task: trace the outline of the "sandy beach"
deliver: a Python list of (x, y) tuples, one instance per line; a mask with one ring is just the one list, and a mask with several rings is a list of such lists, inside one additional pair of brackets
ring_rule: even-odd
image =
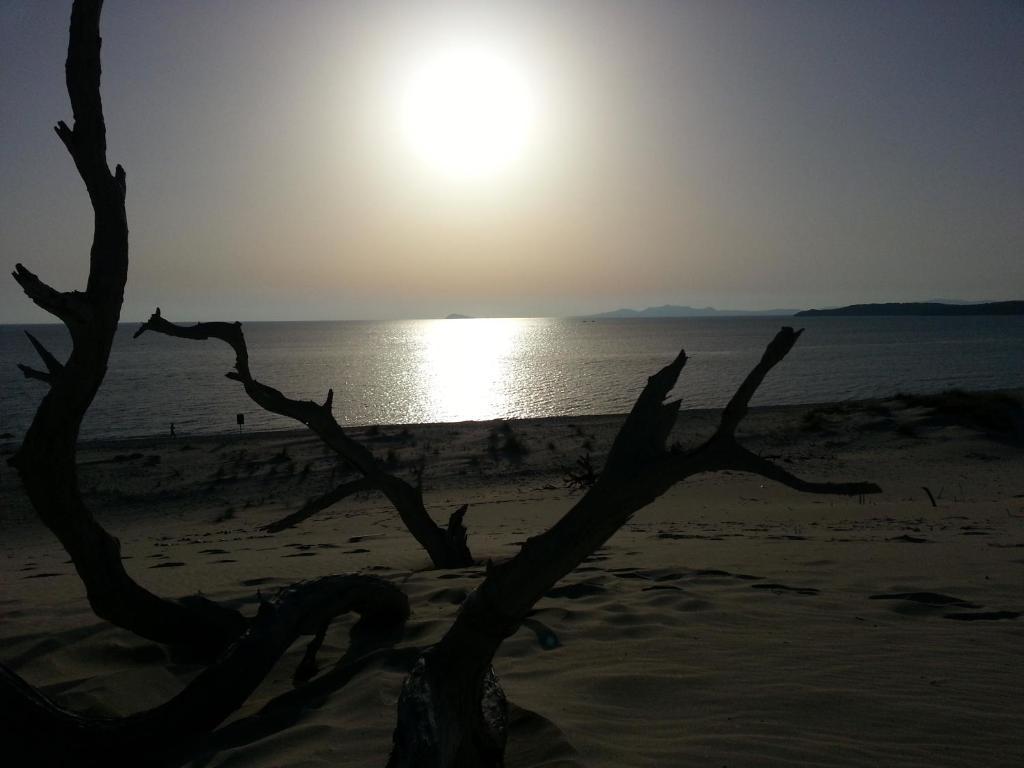
[[(694, 477), (646, 509), (543, 599), (525, 625), (501, 647), (495, 668), (514, 707), (507, 765), (522, 768), (652, 766), (1016, 766), (1024, 756), (1024, 510), (1024, 450), (1007, 437), (916, 402), (894, 400), (834, 405), (754, 409), (741, 428), (744, 443), (810, 479), (876, 481), (884, 493), (859, 499), (800, 494), (757, 477), (727, 473)], [(305, 645), (298, 641), (244, 707), (216, 732), (189, 766), (372, 766), (386, 763), (400, 685), (417, 650), (439, 639), (483, 568), (436, 571), (381, 496), (370, 493), (345, 500), (290, 530), (271, 535), (258, 530), (344, 479), (335, 457), (310, 433), (301, 431), (133, 440), (82, 445), (79, 456), (85, 500), (121, 542), (129, 571), (141, 584), (165, 596), (201, 593), (254, 613), (258, 596), (301, 579), (340, 572), (371, 572), (397, 582), (411, 598), (412, 617), (396, 646), (360, 659), (344, 658), (349, 620), (336, 621), (321, 652), (322, 672), (311, 682), (294, 689), (290, 678)], [(96, 620), (65, 553), (31, 513), (12, 468), (0, 467), (3, 542), (0, 546), (0, 655), (22, 676), (75, 711), (123, 715), (158, 704), (176, 693), (199, 668), (168, 657), (166, 649)], [(360, 428), (351, 431), (400, 474), (411, 476), (422, 459), (428, 508), (439, 521), (466, 502), (470, 547), (480, 560), (512, 556), (525, 538), (550, 526), (577, 498), (563, 482), (564, 470), (588, 452), (599, 468), (622, 416)], [(715, 412), (683, 411), (672, 439), (691, 446), (714, 429)], [(5, 459), (16, 444), (0, 443)]]

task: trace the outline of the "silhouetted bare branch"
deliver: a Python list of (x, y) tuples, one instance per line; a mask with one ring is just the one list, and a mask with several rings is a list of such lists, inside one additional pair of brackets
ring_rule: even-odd
[(16, 468), (34, 509), (67, 551), (85, 585), (91, 606), (97, 615), (154, 641), (191, 647), (206, 655), (214, 655), (244, 631), (246, 621), (236, 612), (197, 597), (185, 602), (164, 600), (138, 585), (122, 566), (119, 542), (97, 522), (80, 497), (76, 461), (79, 426), (104, 377), (122, 303), (128, 264), (128, 234), (125, 211), (125, 173), (119, 165), (112, 175), (107, 164), (105, 127), (100, 96), (100, 0), (76, 0), (72, 10), (66, 72), (67, 86), (74, 114), (73, 128), (61, 121), (55, 130), (66, 146), (86, 186), (94, 212), (94, 231), (86, 291), (59, 292), (19, 263), (12, 275), (31, 300), (64, 322), (71, 334), (72, 349), (66, 362), (60, 363), (34, 336), (28, 335), (47, 371), (19, 365), (25, 375), (49, 384), (21, 446), (8, 463)]
[[(310, 401), (289, 398), (279, 391), (255, 379), (250, 372), (247, 346), (240, 323), (204, 322), (189, 326), (178, 325), (165, 320), (158, 309), (134, 334), (136, 338), (148, 331), (189, 340), (218, 339), (228, 344), (235, 353), (235, 370), (227, 373), (226, 377), (240, 382), (251, 399), (264, 410), (302, 422), (337, 454), (360, 472), (366, 484), (381, 491), (394, 506), (405, 526), (424, 549), (438, 568), (465, 567), (473, 563), (463, 531), (458, 535), (452, 535), (435, 523), (424, 506), (421, 489), (386, 471), (368, 449), (350, 437), (334, 418), (332, 408), (334, 393), (330, 389), (323, 405)], [(320, 510), (313, 510), (306, 514), (301, 510), (284, 520), (294, 519), (290, 526)], [(271, 525), (276, 531), (288, 526), (279, 521)]]
[[(326, 577), (286, 587), (274, 600), (262, 603), (258, 614), (246, 630), (215, 663), (206, 668), (177, 695), (160, 706), (126, 717), (104, 717), (79, 715), (57, 704), (0, 663), (0, 739), (16, 754), (30, 755), (33, 766), (147, 766), (180, 765), (180, 758), (243, 704), (297, 637), (307, 634), (322, 638), (328, 621), (342, 613), (357, 612), (362, 617), (355, 627), (374, 626), (376, 632), (389, 632), (408, 618), (408, 598), (393, 584), (372, 576), (344, 575)], [(314, 666), (315, 648), (300, 665), (307, 675)]]
[(687, 360), (684, 353), (649, 379), (613, 443), (607, 463), (587, 493), (550, 530), (527, 540), (517, 555), (504, 563), (489, 565), (485, 579), (463, 603), (457, 618), (442, 640), (423, 655), (403, 685), (389, 768), (493, 768), (503, 764), (505, 699), (491, 669), (492, 658), (504, 639), (516, 631), (538, 599), (613, 535), (635, 513), (682, 480), (699, 473), (732, 470), (752, 472), (802, 491), (850, 494), (875, 493), (880, 489), (872, 483), (819, 483), (802, 480), (735, 443), (734, 434), (751, 398), (769, 370), (787, 355), (800, 333), (784, 327), (768, 346), (760, 362), (746, 378), (731, 401), (714, 436), (688, 454), (667, 450), (665, 444), (679, 411), (679, 401), (665, 402)]

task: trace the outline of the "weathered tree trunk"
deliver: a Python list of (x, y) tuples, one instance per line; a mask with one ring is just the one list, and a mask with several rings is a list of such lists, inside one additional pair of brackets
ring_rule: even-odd
[(329, 390), (324, 404), (288, 398), (279, 391), (256, 380), (250, 373), (247, 345), (240, 323), (208, 322), (187, 326), (171, 323), (162, 317), (159, 308), (135, 333), (136, 338), (148, 331), (184, 339), (199, 340), (218, 339), (231, 346), (235, 354), (235, 370), (228, 373), (227, 377), (240, 382), (251, 399), (264, 410), (302, 422), (340, 457), (361, 473), (363, 479), (343, 484), (289, 516), (268, 526), (266, 530), (275, 531), (294, 525), (349, 494), (369, 487), (381, 491), (394, 506), (405, 526), (427, 553), (436, 568), (460, 568), (473, 564), (462, 523), (465, 507), (453, 514), (447, 530), (436, 524), (425, 508), (421, 490), (402, 479), (385, 471), (369, 450), (348, 435), (332, 415), (333, 390)]
[[(240, 706), (298, 635), (313, 635), (321, 641), (332, 617), (351, 610), (362, 614), (352, 635), (364, 636), (369, 626), (402, 626), (409, 615), (407, 598), (396, 585), (368, 576), (332, 576), (287, 588), (273, 603), (264, 603), (251, 623), (235, 611), (198, 597), (179, 602), (165, 600), (138, 586), (122, 568), (118, 541), (101, 527), (80, 498), (75, 458), (79, 426), (105, 375), (123, 297), (128, 259), (124, 169), (111, 174), (106, 161), (105, 129), (100, 99), (100, 0), (74, 0), (66, 73), (74, 115), (73, 129), (61, 122), (56, 130), (72, 156), (88, 190), (96, 218), (87, 291), (58, 292), (19, 264), (13, 276), (33, 301), (65, 322), (74, 343), (68, 360), (61, 364), (33, 335), (29, 335), (47, 370), (20, 366), (25, 375), (50, 386), (11, 465), (16, 467), (36, 511), (65, 547), (87, 589), (89, 601), (97, 615), (151, 640), (195, 650), (209, 659), (229, 649), (172, 700), (149, 711), (125, 718), (86, 718), (62, 709), (10, 670), (0, 664), (0, 740), (20, 764), (53, 766), (84, 765), (162, 765), (174, 754), (181, 754)], [(304, 676), (315, 670), (316, 641), (303, 659)]]
[(99, 20), (103, 0), (76, 0), (72, 12), (65, 76), (74, 116), (73, 128), (60, 121), (55, 130), (72, 157), (89, 194), (94, 213), (94, 233), (86, 291), (56, 291), (19, 263), (12, 276), (37, 305), (59, 318), (69, 329), (73, 345), (68, 361), (61, 363), (33, 337), (29, 337), (43, 361), (46, 371), (20, 366), (27, 377), (43, 381), (49, 386), (20, 448), (8, 462), (17, 469), (35, 511), (65, 547), (86, 587), (89, 601), (97, 615), (150, 639), (175, 645), (190, 646), (205, 654), (215, 653), (236, 638), (244, 628), (244, 620), (235, 612), (197, 598), (186, 604), (165, 600), (138, 586), (122, 567), (119, 542), (97, 522), (80, 497), (76, 464), (76, 446), (80, 424), (104, 377), (122, 303), (128, 264), (128, 233), (125, 210), (126, 180), (120, 165), (113, 174), (107, 165), (105, 127), (100, 96), (100, 51)]
[(7, 667), (0, 664), (0, 737), (6, 754), (25, 755), (25, 760), (17, 765), (52, 766), (150, 766), (174, 765), (244, 702), (298, 636), (316, 634), (336, 615), (357, 611), (362, 617), (353, 629), (354, 636), (370, 625), (386, 631), (404, 623), (408, 616), (408, 598), (393, 584), (375, 577), (354, 575), (327, 577), (290, 586), (274, 600), (263, 605), (245, 633), (223, 655), (165, 704), (127, 717), (86, 717), (66, 710), (30, 686)]
[(679, 401), (664, 403), (686, 361), (685, 353), (650, 379), (614, 441), (606, 465), (592, 487), (563, 518), (542, 535), (528, 539), (518, 554), (507, 562), (489, 567), (485, 579), (464, 602), (451, 628), (440, 642), (421, 658), (403, 686), (389, 768), (499, 768), (503, 763), (503, 734), (496, 734), (502, 699), (490, 665), (503, 640), (515, 632), (541, 596), (609, 539), (632, 515), (679, 482), (698, 473), (728, 470), (752, 472), (802, 491), (850, 495), (877, 493), (880, 489), (874, 483), (814, 483), (803, 480), (738, 445), (733, 436), (752, 396), (769, 370), (789, 352), (800, 333), (783, 327), (723, 412), (720, 426), (711, 438), (693, 451), (666, 450), (665, 443), (679, 412)]

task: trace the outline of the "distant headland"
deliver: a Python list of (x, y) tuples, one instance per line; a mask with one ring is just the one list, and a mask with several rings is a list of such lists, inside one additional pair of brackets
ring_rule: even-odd
[(745, 316), (768, 315), (791, 316), (797, 313), (797, 309), (741, 310), (722, 310), (711, 307), (698, 308), (684, 305), (661, 305), (639, 310), (624, 308), (587, 316), (587, 318), (650, 318), (728, 316)]
[(949, 304), (933, 302), (887, 303), (859, 304), (827, 309), (813, 309), (797, 312), (795, 316), (973, 316), (996, 315), (1024, 315), (1024, 301), (1003, 301), (997, 302), (970, 304)]

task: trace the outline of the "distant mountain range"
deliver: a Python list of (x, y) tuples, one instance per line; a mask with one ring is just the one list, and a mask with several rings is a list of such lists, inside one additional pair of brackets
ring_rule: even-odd
[[(719, 309), (712, 307), (694, 307), (686, 305), (664, 305), (648, 307), (641, 310), (626, 308), (583, 316), (586, 319), (718, 317), (766, 316), (782, 317), (787, 316), (945, 316), (1018, 315), (1024, 314), (1024, 301), (1007, 301), (979, 303), (953, 299), (943, 299), (920, 302), (903, 302), (858, 304), (841, 307), (801, 310), (789, 308), (758, 310), (743, 310)], [(472, 316), (451, 313), (445, 319), (472, 319)]]
[(662, 305), (639, 310), (624, 308), (587, 316), (589, 318), (649, 318), (682, 317), (731, 316), (753, 316), (762, 315), (791, 316), (797, 313), (797, 309), (741, 310), (721, 310), (711, 307), (698, 308), (684, 305)]
[(796, 313), (797, 316), (970, 316), (993, 315), (1024, 315), (1024, 301), (1003, 301), (997, 302), (966, 304), (952, 304), (931, 302), (860, 304), (837, 308), (804, 310)]

